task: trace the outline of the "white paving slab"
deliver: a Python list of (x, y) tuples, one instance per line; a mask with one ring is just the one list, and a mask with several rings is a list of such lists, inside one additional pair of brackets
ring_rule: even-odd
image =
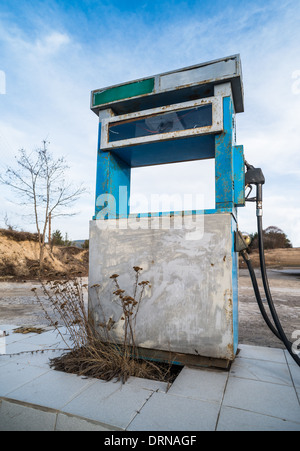
[(31, 407), (13, 403), (4, 400), (1, 404), (0, 409), (0, 431), (7, 431), (5, 432), (14, 431), (18, 432), (25, 431), (27, 432), (32, 431), (54, 431), (56, 420), (56, 413), (43, 411)]
[(283, 363), (279, 363), (271, 361), (266, 361), (253, 359), (243, 358), (239, 358), (233, 363), (230, 371), (230, 375), (232, 376), (254, 380), (286, 385), (293, 386), (293, 383), (289, 369), (287, 365)]
[(15, 333), (12, 331), (10, 331), (6, 337), (6, 343), (9, 344), (20, 342), (24, 340), (28, 340), (30, 337), (34, 337), (36, 334), (31, 333), (27, 334)]
[(129, 431), (208, 431), (215, 430), (220, 406), (216, 403), (209, 402), (162, 393), (154, 393), (137, 416), (134, 419), (127, 429)]
[(265, 415), (259, 414), (244, 410), (223, 406), (220, 415), (217, 428), (217, 431), (300, 431), (300, 424)]
[(18, 355), (6, 356), (0, 356), (0, 368), (2, 363), (5, 364), (9, 362), (13, 362), (29, 366), (35, 366), (44, 368), (50, 370), (50, 360), (60, 356), (63, 353), (59, 350), (54, 349), (52, 350), (43, 351), (35, 352), (31, 353), (31, 352)]
[(292, 379), (295, 386), (295, 387), (300, 389), (300, 369), (296, 364), (294, 365), (289, 365), (289, 369), (291, 373)]
[(9, 333), (18, 327), (19, 326), (8, 324), (1, 324), (0, 326), (0, 330), (3, 331), (5, 331)]
[(43, 347), (36, 344), (32, 344), (26, 340), (22, 340), (18, 342), (8, 343), (7, 343), (5, 351), (5, 355), (6, 354), (14, 355), (27, 352), (28, 353), (38, 351), (42, 351)]
[(295, 361), (287, 350), (284, 350), (284, 352), (288, 365), (293, 365), (298, 367), (297, 363)]
[(31, 335), (26, 341), (26, 343), (36, 345), (43, 348), (52, 347), (57, 347), (66, 348), (69, 344), (69, 347), (72, 343), (69, 338), (69, 334), (64, 334), (64, 333), (60, 335), (56, 330), (52, 330), (52, 331), (45, 332), (41, 334), (39, 334)]
[[(53, 370), (49, 370), (44, 374), (27, 383), (18, 389), (11, 391), (7, 394), (7, 397), (21, 401), (45, 407), (59, 410), (83, 390), (96, 381), (92, 379), (83, 379), (76, 375), (59, 372)], [(38, 371), (40, 369), (36, 367), (30, 367), (30, 369)]]
[[(54, 330), (50, 331), (49, 331), (39, 334), (32, 334), (24, 335), (22, 336), (26, 339), (26, 343), (34, 344), (40, 346), (51, 346), (55, 344), (56, 343), (60, 343), (61, 339), (57, 332)], [(13, 334), (16, 335), (20, 335), (18, 334)]]
[(136, 388), (140, 389), (141, 388), (152, 391), (160, 391), (165, 393), (167, 391), (168, 387), (168, 383), (164, 382), (146, 379), (142, 378), (134, 377), (130, 377), (126, 383), (126, 385), (133, 387), (131, 388)]
[(300, 407), (295, 390), (293, 387), (271, 383), (239, 378), (230, 376), (229, 378), (223, 402), (223, 406), (233, 407), (254, 412), (276, 417), (285, 420), (300, 422)]
[(275, 348), (263, 347), (246, 345), (240, 344), (238, 347), (241, 352), (237, 355), (237, 359), (242, 358), (256, 359), (257, 360), (271, 361), (279, 363), (286, 363), (285, 355), (284, 350)]
[(1, 366), (6, 365), (8, 363), (10, 363), (15, 360), (15, 357), (13, 357), (9, 355), (4, 354), (0, 354), (0, 369), (1, 367)]
[(85, 418), (100, 422), (106, 425), (114, 426), (121, 429), (125, 429), (134, 418), (153, 393), (147, 389), (137, 387), (129, 384), (122, 385), (121, 383), (99, 381), (94, 384), (72, 400), (62, 409), (65, 412)]
[(40, 376), (49, 372), (49, 367), (48, 369), (29, 366), (22, 364), (18, 364), (13, 361), (8, 363), (5, 365), (1, 366), (0, 373), (0, 397), (6, 397), (10, 393), (16, 390), (20, 389), (21, 393), (23, 390), (23, 386), (30, 382), (34, 383), (35, 380)]
[[(25, 363), (29, 365), (48, 367), (49, 369), (49, 360), (58, 356), (69, 350), (66, 344), (55, 330), (51, 330), (40, 334), (15, 334), (11, 332), (9, 336), (5, 337), (5, 348), (3, 353), (0, 353), (0, 367), (8, 361), (13, 361), (19, 363)], [(62, 331), (66, 342), (70, 343), (69, 337), (64, 328), (60, 328)]]
[(202, 400), (207, 401), (211, 401), (221, 403), (224, 393), (224, 391), (228, 376), (228, 372), (220, 370), (200, 369), (202, 370), (184, 367), (169, 390), (169, 394)]
[(60, 413), (57, 417), (55, 428), (56, 431), (64, 431), (71, 432), (71, 431), (78, 432), (76, 431), (92, 432), (111, 431), (113, 430), (86, 419), (84, 419)]

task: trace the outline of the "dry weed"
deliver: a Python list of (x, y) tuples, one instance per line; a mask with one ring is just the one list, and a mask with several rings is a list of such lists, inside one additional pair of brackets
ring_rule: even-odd
[[(103, 315), (104, 321), (97, 325), (93, 324), (88, 315), (84, 300), (84, 296), (88, 288), (80, 279), (73, 278), (62, 281), (55, 281), (41, 282), (44, 294), (51, 305), (51, 312), (47, 310), (37, 291), (33, 289), (38, 302), (41, 306), (50, 325), (55, 328), (65, 343), (67, 352), (61, 356), (51, 360), (49, 365), (56, 370), (88, 377), (92, 377), (108, 381), (115, 379), (124, 383), (132, 376), (171, 382), (181, 368), (174, 369), (171, 364), (156, 363), (139, 359), (134, 330), (139, 309), (144, 293), (145, 287), (149, 285), (149, 281), (138, 282), (142, 268), (134, 266), (135, 279), (133, 296), (129, 296), (119, 285), (117, 274), (112, 275), (111, 278), (115, 286), (114, 294), (118, 299), (123, 311), (124, 329), (124, 341), (121, 345), (114, 342), (110, 333), (114, 325), (113, 320), (106, 321)], [(60, 325), (62, 323), (68, 331), (68, 340), (62, 332)], [(91, 289), (98, 289), (101, 285), (95, 284)]]

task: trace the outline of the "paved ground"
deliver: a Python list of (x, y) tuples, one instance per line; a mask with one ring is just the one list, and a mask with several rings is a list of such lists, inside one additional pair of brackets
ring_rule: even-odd
[[(168, 391), (166, 383), (134, 378), (124, 385), (114, 382), (106, 382), (90, 378), (84, 378), (51, 370), (48, 363), (49, 359), (60, 354), (59, 348), (64, 346), (54, 330), (39, 335), (33, 334), (23, 335), (12, 333), (14, 326), (2, 324), (0, 328), (11, 334), (1, 341), (3, 355), (0, 355), (0, 431), (22, 430), (63, 431), (67, 430), (126, 431), (204, 431), (247, 430), (300, 431), (300, 369), (284, 350), (244, 345), (240, 345), (240, 351), (229, 372), (223, 370), (184, 368)], [(52, 349), (42, 353), (35, 350)]]
[[(33, 283), (0, 283), (0, 330), (6, 330), (10, 335), (0, 339), (0, 430), (62, 430), (133, 431), (273, 430), (300, 430), (300, 369), (265, 325), (257, 306), (248, 274), (245, 270), (240, 270), (239, 314), (240, 340), (239, 353), (229, 372), (209, 369), (184, 368), (168, 391), (165, 383), (133, 378), (123, 386), (118, 383), (87, 379), (51, 370), (49, 366), (49, 358), (57, 356), (62, 352), (60, 348), (65, 346), (52, 330), (39, 335), (35, 334), (22, 335), (13, 333), (15, 326), (46, 325), (43, 312), (36, 303), (32, 291)], [(272, 294), (283, 326), (290, 338), (293, 332), (300, 330), (300, 277), (298, 272), (287, 273), (269, 270), (269, 275)]]

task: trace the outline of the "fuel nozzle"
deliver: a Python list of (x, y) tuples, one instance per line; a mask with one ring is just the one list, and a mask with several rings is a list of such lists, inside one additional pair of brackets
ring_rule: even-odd
[[(262, 216), (262, 186), (265, 182), (265, 178), (261, 169), (262, 168), (256, 168), (252, 165), (245, 161), (245, 165), (247, 169), (245, 176), (245, 186), (246, 188), (250, 187), (250, 191), (247, 197), (246, 196), (246, 201), (256, 202), (256, 216)], [(252, 198), (249, 198), (249, 195), (252, 190), (252, 185), (256, 185), (256, 197)]]
[(245, 161), (245, 165), (247, 169), (247, 171), (245, 175), (245, 182), (246, 186), (251, 184), (255, 184), (256, 185), (261, 184), (261, 185), (265, 183), (265, 178), (261, 169), (262, 168), (256, 168), (248, 163), (249, 162)]

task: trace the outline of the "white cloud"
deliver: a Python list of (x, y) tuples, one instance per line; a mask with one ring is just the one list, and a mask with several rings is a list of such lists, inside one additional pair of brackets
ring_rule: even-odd
[(43, 57), (55, 54), (61, 50), (62, 48), (70, 43), (70, 39), (68, 35), (55, 31), (50, 34), (46, 36), (41, 40), (37, 40), (34, 46), (38, 55)]
[(295, 69), (292, 73), (292, 77), (291, 75), (292, 80), (294, 80), (292, 83), (292, 87), (291, 87), (293, 95), (300, 95), (300, 69), (296, 70)]
[(0, 95), (5, 95), (6, 93), (6, 75), (4, 71), (2, 70), (0, 70)]

